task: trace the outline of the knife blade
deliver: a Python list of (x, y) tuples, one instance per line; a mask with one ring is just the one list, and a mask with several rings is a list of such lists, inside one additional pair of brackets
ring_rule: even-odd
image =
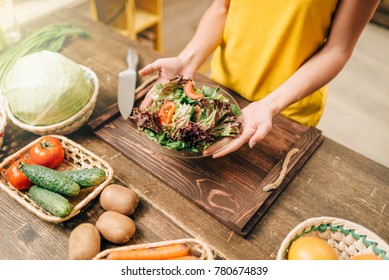
[(136, 79), (136, 70), (138, 62), (138, 54), (132, 49), (128, 49), (127, 58), (128, 69), (124, 70), (119, 73), (118, 92), (118, 104), (119, 110), (123, 118), (127, 120), (130, 115), (134, 104), (135, 95)]

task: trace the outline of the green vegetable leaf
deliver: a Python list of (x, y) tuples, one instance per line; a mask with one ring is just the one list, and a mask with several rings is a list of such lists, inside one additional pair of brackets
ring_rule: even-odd
[[(241, 123), (237, 118), (241, 113), (239, 106), (232, 104), (228, 98), (220, 93), (220, 87), (213, 88), (205, 85), (200, 88), (195, 88), (196, 92), (204, 94), (204, 98), (196, 100), (191, 99), (186, 96), (183, 90), (183, 83), (187, 81), (181, 77), (177, 77), (164, 85), (158, 83), (156, 95), (153, 97), (154, 103), (142, 113), (133, 115), (132, 118), (137, 122), (138, 126), (143, 127), (149, 138), (163, 146), (170, 149), (198, 152), (203, 150), (221, 138), (228, 136), (235, 137), (241, 132)], [(170, 100), (176, 103), (176, 110), (174, 114), (172, 122), (169, 124), (156, 127), (148, 125), (150, 123), (156, 123), (151, 120), (161, 106), (166, 100)]]
[(210, 87), (205, 85), (202, 86), (202, 91), (205, 97), (211, 99), (217, 98), (216, 97), (216, 96), (220, 89), (220, 87), (218, 86), (215, 88)]
[(234, 104), (229, 104), (231, 105), (231, 109), (232, 113), (236, 116), (240, 116), (242, 113), (240, 107)]
[(94, 89), (94, 85), (84, 69), (80, 65), (58, 53), (49, 51), (41, 51), (19, 58), (6, 77), (4, 84), (4, 94), (14, 116), (24, 123), (39, 126), (55, 124), (71, 117), (83, 108), (89, 101)]

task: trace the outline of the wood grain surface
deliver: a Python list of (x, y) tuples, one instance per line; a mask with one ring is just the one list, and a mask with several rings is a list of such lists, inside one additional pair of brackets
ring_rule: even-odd
[[(133, 238), (125, 245), (137, 244), (190, 237), (198, 238), (208, 244), (217, 256), (222, 259), (241, 259), (274, 260), (279, 246), (288, 233), (298, 224), (308, 218), (320, 216), (330, 216), (347, 219), (370, 229), (389, 243), (389, 206), (389, 169), (337, 143), (326, 137), (323, 142), (294, 177), (289, 182), (288, 186), (272, 205), (270, 210), (262, 217), (244, 238), (219, 221), (149, 172), (91, 132), (85, 126), (68, 137), (103, 158), (113, 167), (115, 175), (114, 182), (124, 185), (136, 191), (140, 198), (139, 206), (132, 217), (137, 225), (137, 230)], [(94, 223), (104, 211), (96, 197), (81, 213), (65, 223), (54, 224), (43, 221), (22, 207), (4, 192), (0, 190), (0, 260), (58, 260), (67, 259), (69, 234), (80, 223)], [(24, 32), (33, 30), (53, 22), (73, 22), (91, 32), (91, 39), (78, 39), (68, 43), (62, 53), (79, 63), (86, 65), (95, 71), (100, 81), (100, 91), (95, 110), (91, 119), (102, 115), (105, 109), (116, 102), (117, 74), (126, 68), (125, 56), (128, 47), (134, 47), (140, 56), (139, 68), (160, 56), (152, 50), (145, 48), (113, 32), (103, 25), (89, 20), (80, 15), (74, 10), (64, 10), (52, 14), (33, 23), (23, 27)], [(6, 128), (4, 143), (0, 152), (0, 161), (39, 137), (22, 130), (9, 122)], [(101, 250), (118, 246), (102, 239)]]
[[(265, 138), (252, 149), (244, 147), (229, 155), (216, 160), (210, 157), (190, 159), (167, 156), (151, 148), (141, 136), (142, 132), (138, 130), (135, 123), (131, 120), (125, 120), (117, 113), (117, 106), (111, 104), (102, 115), (90, 121), (89, 125), (96, 135), (132, 160), (199, 207), (237, 233), (244, 236), (254, 227), (257, 221), (265, 214), (293, 177), (322, 142), (323, 138), (320, 131), (313, 127), (308, 128), (292, 121), (280, 115), (274, 118), (272, 131)], [(294, 148), (300, 149), (298, 153), (293, 157), (287, 167), (286, 176), (277, 189), (267, 192), (262, 190), (266, 185), (276, 181), (281, 172), (283, 161), (289, 151)], [(237, 101), (242, 108), (248, 103), (232, 91), (225, 88)], [(198, 80), (211, 86), (218, 86), (214, 82), (205, 77), (199, 75)]]

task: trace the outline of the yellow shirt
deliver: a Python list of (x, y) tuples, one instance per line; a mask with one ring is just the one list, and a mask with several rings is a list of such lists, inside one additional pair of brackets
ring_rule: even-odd
[[(260, 100), (278, 87), (284, 82), (309, 58), (322, 47), (328, 33), (337, 4), (338, 0), (231, 0), (223, 36), (223, 42), (216, 50), (212, 59), (212, 67), (211, 78), (217, 82), (233, 90), (250, 101)], [(281, 114), (305, 125), (312, 126), (317, 124), (323, 112), (327, 91), (325, 87), (286, 108)]]

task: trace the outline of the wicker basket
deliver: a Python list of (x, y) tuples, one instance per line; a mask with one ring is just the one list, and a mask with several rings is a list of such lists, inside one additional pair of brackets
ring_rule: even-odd
[(314, 236), (319, 237), (327, 241), (327, 243), (333, 247), (341, 260), (347, 260), (352, 256), (363, 254), (374, 254), (383, 258), (384, 259), (389, 259), (389, 245), (374, 233), (362, 226), (347, 220), (331, 217), (318, 217), (316, 218), (311, 218), (297, 225), (286, 237), (283, 241), (278, 251), (277, 260), (285, 260), (290, 246), (298, 238), (302, 236)]
[(40, 135), (56, 134), (65, 135), (69, 134), (77, 130), (88, 120), (92, 113), (94, 109), (99, 91), (99, 82), (97, 77), (95, 73), (90, 69), (84, 66), (81, 67), (86, 71), (87, 78), (91, 80), (94, 86), (93, 93), (89, 101), (81, 110), (71, 117), (65, 120), (55, 124), (44, 126), (35, 126), (26, 124), (21, 122), (13, 115), (7, 102), (5, 97), (4, 100), (4, 105), (8, 116), (13, 123), (17, 126), (27, 131)]
[(3, 142), (4, 138), (5, 128), (7, 124), (7, 116), (4, 108), (2, 102), (0, 102), (0, 149), (1, 149)]
[(73, 208), (72, 212), (67, 216), (63, 218), (58, 217), (46, 211), (34, 203), (28, 196), (28, 191), (20, 191), (14, 188), (9, 182), (6, 173), (9, 166), (15, 161), (21, 158), (30, 148), (34, 144), (39, 141), (42, 137), (39, 138), (29, 144), (14, 154), (6, 158), (0, 165), (0, 187), (9, 195), (24, 207), (39, 217), (49, 222), (58, 223), (69, 219), (75, 216), (105, 188), (109, 184), (113, 177), (113, 169), (107, 162), (78, 144), (63, 136), (57, 135), (50, 135), (60, 140), (65, 152), (65, 157), (63, 162), (55, 170), (73, 170), (96, 167), (102, 168), (106, 173), (107, 176), (105, 181), (99, 185), (83, 189), (80, 192), (77, 196), (71, 197), (67, 197)]
[(191, 238), (182, 239), (163, 241), (153, 243), (124, 246), (119, 247), (105, 250), (96, 255), (92, 260), (100, 260), (107, 259), (108, 254), (114, 251), (143, 249), (159, 247), (168, 245), (177, 244), (186, 244), (190, 249), (190, 254), (195, 256), (202, 260), (213, 260), (213, 254), (209, 247), (203, 242), (197, 239)]

